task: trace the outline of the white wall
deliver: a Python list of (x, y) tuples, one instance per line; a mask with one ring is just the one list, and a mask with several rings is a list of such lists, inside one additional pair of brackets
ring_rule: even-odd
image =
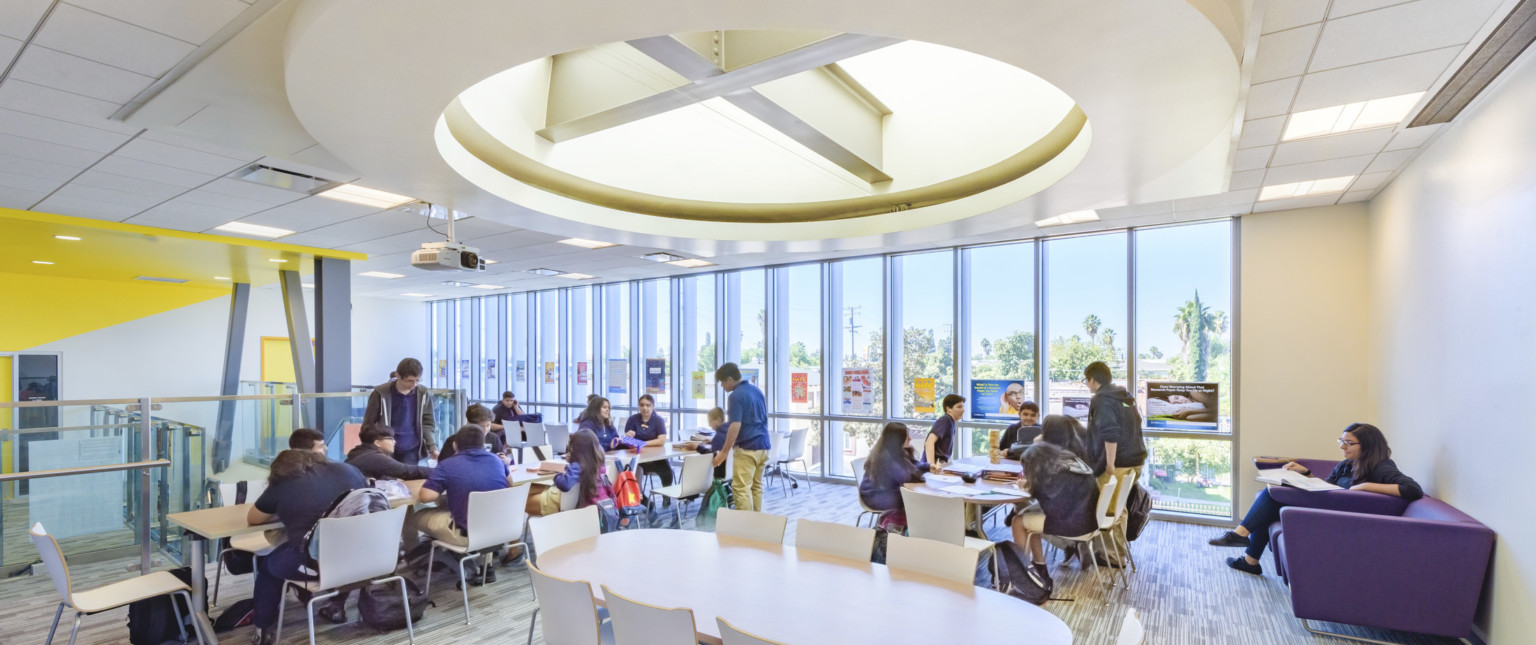
[(1536, 426), (1529, 373), (1536, 364), (1536, 117), (1536, 55), (1529, 51), (1467, 112), (1371, 203), (1377, 341), (1372, 375), (1378, 382), (1381, 419), (1399, 465), (1435, 495), (1474, 516), (1499, 534), (1485, 615), (1479, 620), (1490, 643), (1531, 642), (1536, 626), (1536, 521), (1528, 481), (1532, 454), (1536, 454)]

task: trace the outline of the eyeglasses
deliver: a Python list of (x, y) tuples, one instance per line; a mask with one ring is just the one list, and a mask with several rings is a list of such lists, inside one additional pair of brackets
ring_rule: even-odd
[(1353, 446), (1360, 445), (1360, 442), (1354, 441), (1356, 442), (1349, 441), (1345, 439), (1339, 439), (1338, 442), (1340, 446)]

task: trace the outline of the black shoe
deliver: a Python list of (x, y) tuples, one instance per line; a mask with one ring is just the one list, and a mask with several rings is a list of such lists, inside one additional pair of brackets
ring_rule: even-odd
[(1120, 563), (1107, 560), (1104, 556), (1100, 555), (1095, 557), (1095, 563), (1097, 567), (1120, 568), (1122, 566)]
[(1061, 566), (1065, 566), (1069, 564), (1073, 558), (1077, 557), (1081, 554), (1074, 544), (1074, 547), (1061, 550), (1063, 555), (1062, 561), (1060, 563)]
[(344, 606), (335, 604), (328, 604), (321, 607), (317, 612), (320, 617), (333, 624), (345, 624), (347, 621), (347, 614)]
[(1042, 578), (1047, 581), (1051, 581), (1051, 577), (1049, 574), (1049, 569), (1045, 563), (1031, 563), (1030, 565), (1033, 571), (1037, 573)]
[(252, 645), (275, 645), (275, 629), (265, 629), (257, 628), (252, 635), (251, 642)]
[(1247, 547), (1251, 545), (1250, 541), (1248, 537), (1240, 536), (1231, 531), (1227, 531), (1220, 536), (1209, 540), (1207, 544), (1220, 547)]
[(1243, 572), (1255, 575), (1262, 575), (1262, 568), (1260, 564), (1249, 564), (1245, 557), (1233, 557), (1226, 560), (1229, 567)]
[(494, 567), (488, 566), (483, 569), (483, 583), (492, 583), (497, 581), (497, 575)]
[(506, 553), (503, 554), (500, 559), (500, 564), (507, 566), (515, 566), (525, 561), (526, 550), (522, 544), (515, 544), (510, 546)]

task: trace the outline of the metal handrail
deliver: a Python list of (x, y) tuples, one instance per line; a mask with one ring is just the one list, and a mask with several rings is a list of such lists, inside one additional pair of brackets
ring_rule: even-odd
[(88, 474), (167, 467), (171, 465), (170, 461), (163, 459), (111, 465), (78, 467), (58, 469), (0, 474), (0, 483), (54, 477)]

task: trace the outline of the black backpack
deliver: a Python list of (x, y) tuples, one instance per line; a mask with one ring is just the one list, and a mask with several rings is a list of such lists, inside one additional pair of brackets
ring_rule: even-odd
[(1151, 497), (1139, 483), (1131, 490), (1127, 503), (1127, 516), (1125, 530), (1126, 541), (1135, 541), (1150, 522), (1150, 513), (1152, 509)]
[(1050, 579), (1041, 577), (1021, 554), (1020, 548), (1011, 541), (995, 543), (994, 550), (995, 565), (997, 569), (996, 586), (997, 591), (1039, 606), (1050, 598), (1054, 585)]
[[(129, 642), (133, 645), (158, 645), (169, 640), (179, 640), (184, 630), (188, 637), (195, 633), (190, 623), (178, 625), (175, 611), (170, 603), (175, 602), (184, 621), (193, 615), (191, 609), (180, 595), (162, 595), (133, 602), (128, 607)], [(192, 577), (190, 567), (180, 567), (169, 572), (190, 585)]]
[[(377, 630), (389, 631), (407, 628), (399, 583), (369, 584), (361, 589), (358, 601), (358, 609), (364, 623)], [(410, 616), (413, 623), (421, 620), (429, 601), (426, 595), (410, 577), (403, 577), (401, 582), (405, 585), (409, 606)]]

